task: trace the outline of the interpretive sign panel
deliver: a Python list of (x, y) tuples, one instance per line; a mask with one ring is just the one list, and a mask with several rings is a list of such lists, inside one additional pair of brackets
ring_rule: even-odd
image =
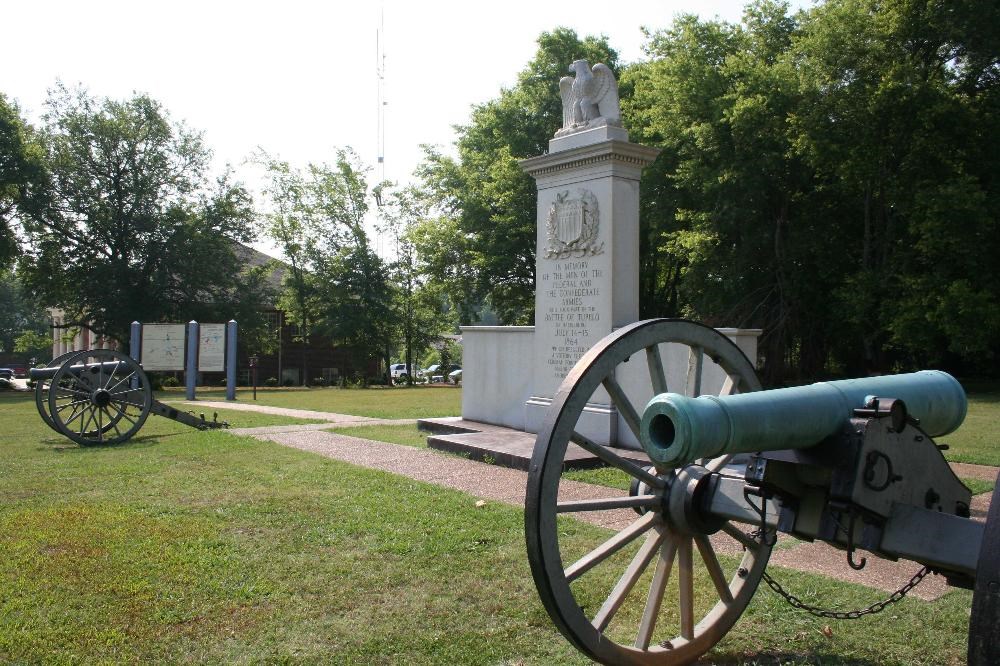
[(184, 369), (185, 324), (144, 324), (142, 332), (141, 353), (141, 361), (144, 371), (179, 371)]
[(200, 325), (198, 360), (198, 370), (204, 372), (223, 372), (225, 368), (225, 324), (219, 323), (204, 323)]

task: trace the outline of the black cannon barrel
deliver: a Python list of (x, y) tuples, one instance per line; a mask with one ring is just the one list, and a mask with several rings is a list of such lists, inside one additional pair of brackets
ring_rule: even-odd
[[(70, 366), (69, 370), (75, 374), (79, 375), (85, 371), (109, 373), (114, 372), (124, 363), (120, 361), (107, 361), (102, 363), (80, 364)], [(51, 379), (60, 370), (62, 366), (54, 366), (56, 367), (34, 368), (29, 369), (29, 375), (32, 380), (38, 380)]]

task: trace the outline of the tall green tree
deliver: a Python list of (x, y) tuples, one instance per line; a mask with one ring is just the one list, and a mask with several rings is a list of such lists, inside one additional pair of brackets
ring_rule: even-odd
[(345, 375), (366, 368), (370, 360), (386, 357), (393, 338), (394, 324), (391, 312), (391, 291), (387, 265), (372, 249), (366, 225), (370, 204), (367, 169), (351, 149), (337, 150), (335, 163), (312, 163), (300, 170), (280, 161), (265, 156), (261, 161), (268, 170), (271, 182), (267, 190), (271, 203), (267, 219), (267, 233), (282, 249), (289, 264), (281, 302), (304, 336), (316, 333), (327, 336), (361, 356), (343, 369)]
[[(52, 340), (49, 331), (49, 317), (24, 288), (15, 271), (9, 268), (0, 268), (0, 353), (21, 353), (17, 346), (17, 341), (27, 333), (35, 334), (36, 338), (42, 337), (46, 340), (51, 352)], [(47, 360), (47, 354), (41, 354)]]
[(44, 303), (65, 309), (69, 326), (88, 326), (97, 333), (127, 345), (130, 322), (238, 319), (245, 329), (264, 324), (259, 313), (266, 286), (260, 271), (247, 271), (237, 254), (239, 243), (252, 241), (254, 216), (250, 195), (225, 174), (213, 180), (209, 176), (210, 153), (200, 135), (171, 120), (160, 104), (142, 94), (123, 101), (92, 98), (84, 90), (71, 91), (59, 86), (50, 95), (39, 138), (45, 150), (46, 180), (44, 191), (21, 216), (28, 243), (22, 261), (24, 279)]
[(787, 12), (787, 4), (765, 1), (748, 6), (741, 24), (701, 20), (694, 16), (679, 17), (671, 28), (651, 35), (649, 46), (652, 61), (630, 69), (624, 80), (634, 92), (625, 107), (627, 121), (635, 118), (633, 134), (640, 140), (660, 143), (665, 152), (646, 176), (642, 209), (643, 303), (644, 314), (685, 314), (713, 324), (763, 328), (761, 347), (765, 380), (774, 383), (784, 378), (789, 361), (808, 373), (823, 371), (826, 329), (813, 326), (823, 311), (819, 296), (831, 290), (837, 279), (828, 270), (799, 270), (806, 265), (816, 269), (836, 236), (815, 213), (813, 171), (792, 154), (792, 139), (786, 126), (800, 99), (796, 70), (786, 57), (798, 24)]
[(34, 137), (32, 130), (21, 118), (17, 107), (0, 92), (0, 264), (6, 263), (17, 254), (18, 244), (14, 229), (14, 221), (17, 204), (25, 205), (39, 195), (39, 189), (44, 185), (44, 168), (41, 149)]
[(838, 293), (846, 340), (857, 352), (842, 348), (841, 355), (854, 371), (934, 364), (981, 372), (986, 360), (996, 372), (1000, 340), (1000, 275), (994, 266), (1000, 249), (1000, 207), (997, 202), (998, 145), (1000, 122), (1000, 9), (995, 3), (850, 0), (832, 0), (809, 12), (794, 50), (805, 94), (803, 104), (791, 119), (797, 152), (820, 174), (834, 199), (842, 226), (849, 227), (856, 251), (850, 256), (851, 272)]
[[(433, 343), (441, 341), (441, 334), (454, 328), (454, 311), (443, 312), (444, 292), (439, 284), (430, 284), (416, 261), (417, 248), (415, 237), (416, 229), (423, 229), (422, 223), (429, 219), (428, 201), (416, 187), (396, 188), (380, 185), (379, 198), (381, 202), (379, 216), (384, 230), (394, 239), (396, 257), (389, 267), (394, 290), (393, 309), (404, 362), (408, 369), (413, 368), (417, 358)], [(413, 384), (412, 371), (406, 373), (406, 384)]]
[[(618, 57), (603, 38), (587, 37), (581, 40), (573, 29), (559, 28), (539, 36), (536, 56), (519, 74), (515, 86), (501, 90), (498, 98), (473, 108), (469, 125), (458, 127), (457, 160), (431, 150), (418, 173), (443, 216), (451, 219), (441, 231), (455, 231), (445, 243), (417, 245), (421, 252), (436, 249), (445, 253), (462, 253), (450, 270), (461, 273), (459, 281), (448, 275), (431, 274), (448, 288), (461, 313), (462, 323), (470, 323), (477, 305), (486, 301), (503, 323), (520, 324), (532, 322), (536, 232), (536, 190), (533, 180), (518, 167), (519, 160), (544, 153), (553, 134), (563, 125), (558, 83), (572, 61), (585, 58), (593, 64), (601, 61), (617, 72)], [(427, 267), (444, 267), (446, 262), (431, 255), (421, 258)]]

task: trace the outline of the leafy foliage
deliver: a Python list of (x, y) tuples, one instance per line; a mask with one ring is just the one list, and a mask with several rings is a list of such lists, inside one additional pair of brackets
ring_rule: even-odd
[[(48, 317), (31, 296), (24, 289), (15, 272), (10, 269), (0, 269), (0, 352), (9, 353), (14, 352), (29, 355), (36, 355), (47, 360), (48, 353), (37, 353), (39, 344), (27, 345), (29, 341), (36, 343), (43, 339), (50, 351), (52, 343), (48, 330)], [(23, 338), (23, 343), (18, 345)]]
[[(330, 337), (335, 343), (353, 348), (363, 360), (386, 357), (394, 335), (392, 292), (388, 266), (371, 248), (364, 222), (369, 208), (369, 192), (365, 168), (351, 149), (340, 149), (335, 164), (308, 164), (305, 170), (296, 170), (287, 163), (265, 156), (261, 160), (272, 178), (267, 192), (272, 203), (267, 218), (267, 234), (279, 244), (289, 262), (281, 302), (305, 339), (314, 332)], [(343, 368), (344, 377), (367, 366), (363, 361), (355, 368)]]
[(462, 323), (471, 323), (477, 305), (486, 301), (505, 324), (530, 323), (533, 312), (536, 227), (536, 192), (533, 180), (521, 170), (517, 161), (546, 152), (549, 140), (563, 122), (557, 83), (571, 61), (582, 58), (618, 69), (617, 55), (603, 38), (586, 37), (582, 41), (572, 29), (560, 28), (540, 35), (537, 54), (519, 75), (515, 87), (501, 91), (499, 98), (474, 107), (469, 125), (458, 127), (457, 160), (428, 148), (424, 164), (418, 172), (444, 218), (434, 230), (423, 228), (415, 234), (415, 245), (424, 269), (445, 288), (459, 310)]
[(23, 263), (25, 280), (45, 303), (66, 309), (69, 325), (86, 325), (97, 333), (126, 343), (130, 321), (156, 322), (237, 318), (245, 330), (261, 323), (258, 313), (267, 293), (262, 271), (245, 272), (237, 244), (252, 240), (253, 211), (248, 193), (225, 174), (210, 184), (207, 174), (210, 155), (199, 135), (171, 121), (160, 105), (142, 94), (125, 101), (91, 99), (84, 90), (72, 92), (60, 86), (51, 93), (40, 140), (45, 149), (46, 181), (30, 200), (21, 204), (23, 225), (28, 241)]
[(649, 35), (650, 61), (633, 66), (623, 77), (624, 111), (635, 138), (665, 148), (659, 160), (644, 176), (642, 209), (642, 308), (644, 315), (690, 315), (714, 324), (761, 327), (765, 382), (780, 383), (792, 374), (811, 378), (829, 371), (860, 374), (942, 364), (957, 371), (983, 371), (982, 360), (1000, 353), (1000, 285), (991, 263), (998, 252), (996, 193), (997, 81), (997, 40), (998, 10), (979, 8), (995, 18), (990, 22), (961, 2), (955, 6), (911, 1), (833, 0), (791, 17), (786, 4), (763, 0), (748, 6), (740, 25), (680, 16), (671, 28)]
[(23, 121), (16, 106), (9, 102), (4, 95), (0, 92), (0, 263), (4, 263), (15, 256), (18, 251), (18, 245), (12, 224), (15, 212), (16, 204), (30, 197), (43, 179), (42, 151), (36, 141), (30, 128)]

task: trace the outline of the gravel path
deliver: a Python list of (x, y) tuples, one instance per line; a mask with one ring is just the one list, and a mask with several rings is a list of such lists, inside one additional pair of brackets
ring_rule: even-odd
[[(245, 435), (322, 455), (356, 465), (396, 474), (465, 492), (480, 500), (501, 502), (513, 506), (523, 506), (527, 472), (472, 461), (429, 449), (398, 445), (327, 432), (323, 430), (336, 425), (373, 425), (377, 423), (413, 423), (413, 420), (382, 420), (326, 413), (240, 404), (240, 408), (292, 415), (309, 414), (305, 418), (330, 418), (323, 424), (234, 429), (227, 432)], [(847, 567), (846, 553), (824, 543), (797, 542), (786, 536), (770, 558), (773, 564), (793, 569), (815, 573), (888, 592), (897, 590), (921, 567), (918, 563), (902, 560), (896, 563), (869, 555), (867, 567), (859, 572)], [(629, 510), (581, 513), (580, 519), (618, 531), (634, 521), (636, 515)], [(607, 488), (566, 480), (560, 484), (560, 499), (594, 499), (610, 495)], [(949, 590), (942, 576), (929, 576), (910, 594), (925, 600), (936, 599)], [(996, 477), (997, 468), (961, 464), (956, 470), (959, 476), (991, 479)], [(990, 497), (988, 493), (975, 497), (972, 517), (984, 521)], [(718, 551), (734, 552), (732, 539), (712, 537)], [(219, 407), (234, 408), (229, 403), (219, 403)], [(772, 575), (780, 576), (780, 572), (771, 571)]]

